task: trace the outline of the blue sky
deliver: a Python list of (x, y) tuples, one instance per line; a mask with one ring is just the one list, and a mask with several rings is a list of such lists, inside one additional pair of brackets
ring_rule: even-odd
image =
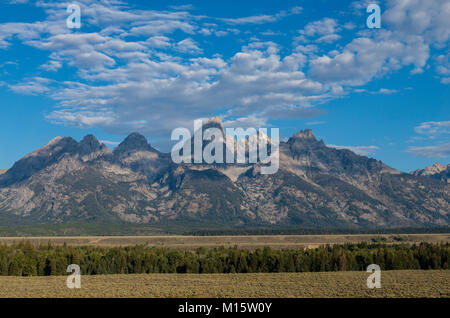
[[(259, 127), (280, 127), (281, 137), (288, 137), (300, 129), (310, 128), (330, 146), (346, 148), (376, 158), (402, 171), (410, 171), (437, 162), (450, 163), (450, 2), (437, 0), (385, 1), (257, 1), (170, 1), (80, 1), (76, 2), (15, 0), (0, 2), (0, 168), (9, 168), (16, 160), (57, 136), (71, 136), (78, 140), (90, 132), (112, 146), (133, 131), (142, 132), (156, 148), (168, 151), (171, 130), (177, 127), (192, 128), (194, 119), (221, 115), (226, 126)], [(68, 3), (78, 3), (81, 8), (81, 29), (69, 29), (66, 24)], [(368, 3), (378, 3), (381, 9), (381, 29), (369, 29), (366, 25)]]

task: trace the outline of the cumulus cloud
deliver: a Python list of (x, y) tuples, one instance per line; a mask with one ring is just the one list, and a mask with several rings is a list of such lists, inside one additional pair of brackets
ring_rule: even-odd
[(176, 46), (176, 50), (182, 53), (199, 54), (200, 54), (204, 51), (200, 48), (199, 48), (197, 44), (190, 38), (188, 38), (178, 42)]
[(361, 37), (354, 40), (344, 47), (341, 53), (334, 56), (325, 55), (318, 57), (311, 61), (309, 74), (315, 79), (330, 82), (336, 82), (349, 85), (363, 85), (370, 81), (377, 76), (381, 76), (392, 71), (397, 70), (405, 66), (412, 65), (416, 68), (420, 68), (424, 67), (429, 56), (429, 48), (421, 37), (410, 37), (406, 43), (395, 38), (391, 31), (380, 31), (375, 38)]
[[(342, 29), (339, 25), (336, 19), (324, 18), (324, 19), (308, 23), (303, 29), (298, 31), (299, 35), (294, 38), (294, 43), (305, 42), (309, 42), (313, 40), (317, 43), (325, 43), (329, 44), (334, 42), (340, 39), (342, 37), (338, 33)], [(346, 29), (351, 28), (351, 24), (346, 24)]]
[(51, 114), (50, 119), (75, 125), (98, 125), (115, 131), (126, 132), (139, 129), (155, 136), (165, 135), (177, 125), (185, 125), (196, 118), (209, 117), (212, 112), (227, 109), (226, 120), (230, 122), (241, 122), (245, 121), (263, 123), (269, 118), (309, 118), (321, 114), (311, 103), (323, 98), (329, 98), (330, 88), (306, 78), (300, 70), (304, 58), (299, 52), (282, 58), (270, 47), (265, 50), (251, 49), (235, 54), (228, 63), (220, 58), (195, 58), (183, 63), (179, 61), (145, 61), (137, 62), (125, 68), (112, 68), (96, 75), (91, 73), (91, 79), (111, 78), (116, 81), (110, 84), (98, 86), (76, 83), (67, 84), (64, 88), (55, 90), (51, 95), (62, 107)]
[(422, 36), (427, 43), (439, 45), (448, 41), (450, 37), (450, 7), (450, 2), (446, 0), (437, 0), (431, 1), (415, 0), (405, 1), (389, 0), (387, 4), (388, 7), (382, 15), (382, 21), (392, 27), (398, 32), (406, 36), (415, 35)]
[(323, 19), (318, 21), (312, 22), (307, 24), (304, 29), (299, 31), (299, 33), (310, 37), (318, 35), (327, 35), (336, 33), (338, 30), (338, 24), (336, 20), (334, 19), (329, 18), (325, 18)]
[(41, 65), (40, 68), (49, 71), (56, 71), (62, 67), (62, 63), (58, 61), (52, 60), (51, 60), (46, 63)]
[[(373, 79), (407, 66), (411, 67), (411, 74), (418, 74), (422, 73), (430, 57), (430, 47), (441, 49), (448, 47), (448, 42), (450, 35), (450, 3), (444, 0), (430, 1), (417, 0), (403, 1), (389, 0), (386, 4), (386, 8), (383, 12), (382, 18), (383, 24), (387, 27), (371, 32), (367, 30), (358, 32), (359, 36), (343, 47), (338, 53), (328, 54), (316, 57), (311, 63), (309, 75), (316, 80), (341, 83), (356, 86), (363, 85)], [(308, 24), (300, 33), (306, 36), (312, 36), (320, 34), (335, 34), (337, 24), (330, 18)], [(442, 83), (448, 83), (446, 55), (442, 55), (436, 59), (440, 62), (437, 68), (438, 73), (443, 75)], [(362, 2), (356, 2), (352, 5), (360, 10), (367, 5)]]
[[(80, 0), (85, 28), (81, 31), (68, 30), (65, 25), (65, 4), (57, 1), (36, 2), (48, 16), (44, 21), (29, 23), (0, 23), (0, 49), (8, 49), (15, 40), (49, 53), (48, 61), (39, 67), (46, 74), (8, 85), (13, 92), (24, 94), (45, 94), (55, 101), (55, 110), (48, 115), (49, 119), (58, 123), (79, 126), (99, 126), (116, 133), (126, 133), (137, 130), (156, 136), (166, 136), (174, 127), (183, 126), (190, 127), (194, 118), (205, 118), (220, 112), (228, 124), (254, 125), (267, 124), (270, 119), (299, 118), (312, 118), (323, 114), (318, 108), (320, 104), (347, 94), (353, 86), (360, 86), (391, 72), (407, 67), (416, 75), (427, 68), (430, 57), (430, 48), (445, 49), (448, 41), (447, 20), (443, 19), (449, 6), (443, 1), (421, 1), (419, 17), (414, 16), (417, 25), (412, 28), (406, 18), (416, 14), (407, 2), (403, 8), (394, 2), (388, 2), (385, 21), (391, 28), (374, 32), (360, 31), (348, 44), (340, 34), (355, 29), (355, 25), (328, 18), (306, 23), (304, 28), (296, 34), (303, 39), (296, 39), (292, 48), (284, 47), (276, 41), (264, 41), (255, 38), (247, 39), (246, 28), (253, 27), (268, 30), (262, 24), (271, 23), (302, 12), (302, 8), (296, 7), (278, 12), (245, 17), (218, 18), (192, 15), (190, 7), (174, 7), (169, 10), (137, 10), (120, 1), (96, 1)], [(216, 53), (207, 36), (236, 35), (239, 46), (232, 48), (226, 57)], [(441, 76), (444, 84), (449, 77), (448, 52), (433, 57), (437, 76)], [(43, 80), (65, 66), (73, 67), (76, 72), (70, 81)], [(391, 94), (397, 90), (383, 88), (376, 93)], [(374, 148), (353, 148), (357, 151), (374, 151)], [(330, 46), (334, 46), (332, 50), (323, 51)]]
[(446, 53), (448, 54), (441, 54), (435, 57), (436, 65), (436, 70), (439, 75), (442, 76), (441, 81), (441, 83), (445, 84), (449, 84), (450, 82), (450, 53)]

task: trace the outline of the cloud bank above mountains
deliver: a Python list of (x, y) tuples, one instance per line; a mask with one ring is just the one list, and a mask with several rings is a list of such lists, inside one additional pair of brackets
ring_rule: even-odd
[[(358, 15), (365, 14), (364, 2), (350, 4), (355, 11), (344, 16), (328, 17), (309, 21), (308, 13), (302, 7), (293, 7), (270, 14), (236, 17), (215, 17), (202, 14), (192, 5), (170, 7), (165, 10), (144, 10), (120, 1), (92, 1), (80, 0), (82, 28), (78, 30), (66, 28), (66, 4), (55, 1), (38, 1), (33, 4), (44, 12), (45, 19), (34, 22), (12, 22), (0, 24), (0, 49), (7, 50), (18, 43), (48, 53), (48, 60), (39, 66), (40, 73), (5, 84), (17, 94), (47, 95), (54, 103), (54, 109), (46, 116), (51, 122), (82, 127), (100, 127), (120, 135), (137, 130), (147, 135), (167, 137), (172, 129), (180, 126), (191, 127), (194, 119), (221, 115), (226, 125), (268, 126), (271, 119), (313, 118), (323, 113), (320, 106), (325, 103), (363, 89), (370, 82), (403, 69), (409, 70), (411, 76), (418, 76), (429, 67), (444, 85), (450, 83), (450, 56), (448, 52), (450, 33), (450, 2), (442, 0), (386, 1), (382, 16), (382, 29), (368, 30)], [(277, 23), (295, 16), (307, 21), (304, 27), (289, 35), (277, 30)], [(63, 81), (56, 76), (61, 72), (68, 72), (72, 75)], [(396, 93), (395, 89), (383, 88), (380, 93)], [(377, 148), (368, 148), (361, 151), (372, 151)]]

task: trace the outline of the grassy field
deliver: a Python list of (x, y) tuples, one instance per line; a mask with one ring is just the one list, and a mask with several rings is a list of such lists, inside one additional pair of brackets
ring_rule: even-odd
[(67, 289), (65, 276), (35, 277), (0, 277), (0, 297), (225, 297), (350, 297), (450, 297), (450, 270), (437, 270), (419, 271), (407, 270), (403, 271), (384, 271), (381, 275), (381, 289), (367, 289), (366, 280), (369, 274), (365, 272), (333, 272), (299, 273), (245, 274), (165, 274), (111, 275), (85, 276), (81, 277), (81, 289)]
[(428, 242), (432, 243), (441, 242), (450, 242), (450, 234), (386, 234), (382, 235), (360, 234), (355, 235), (272, 235), (250, 236), (97, 236), (75, 237), (0, 237), (0, 244), (8, 244), (17, 243), (25, 240), (37, 244), (46, 244), (50, 242), (55, 245), (61, 245), (65, 243), (68, 245), (78, 245), (109, 247), (118, 246), (128, 246), (140, 244), (147, 244), (150, 246), (192, 250), (201, 247), (209, 248), (222, 246), (227, 247), (237, 246), (240, 248), (248, 249), (261, 248), (265, 246), (269, 246), (274, 249), (299, 248), (314, 248), (324, 244), (335, 244), (365, 242), (372, 242), (376, 241), (390, 243), (411, 243)]

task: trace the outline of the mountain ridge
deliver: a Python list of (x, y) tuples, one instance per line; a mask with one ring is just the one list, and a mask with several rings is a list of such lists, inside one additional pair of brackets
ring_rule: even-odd
[(445, 182), (450, 183), (450, 164), (444, 165), (438, 162), (436, 162), (436, 163), (430, 166), (428, 166), (422, 169), (418, 169), (416, 170), (411, 172), (411, 174), (418, 176), (425, 176), (437, 179), (439, 179)]
[[(377, 160), (356, 154), (348, 150), (327, 147), (322, 140), (317, 140), (310, 129), (298, 131), (285, 142), (280, 142), (280, 169), (274, 175), (261, 175), (260, 170), (261, 164), (236, 164), (218, 165), (196, 164), (173, 164), (169, 154), (159, 152), (150, 145), (145, 137), (137, 133), (132, 133), (112, 151), (89, 134), (79, 142), (70, 137), (56, 138), (43, 147), (22, 158), (0, 176), (0, 217), (35, 223), (49, 223), (115, 221), (143, 224), (157, 224), (175, 222), (190, 224), (216, 223), (233, 227), (274, 226), (285, 225), (316, 228), (331, 227), (360, 227), (449, 226), (450, 185), (440, 179), (400, 172)], [(220, 127), (216, 119), (207, 124)]]

